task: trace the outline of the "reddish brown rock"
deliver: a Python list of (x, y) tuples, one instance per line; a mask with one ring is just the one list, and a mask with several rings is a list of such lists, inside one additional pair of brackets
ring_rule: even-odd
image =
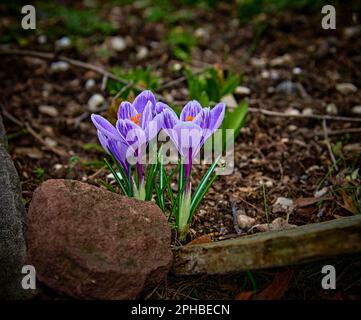
[(75, 298), (92, 299), (135, 299), (146, 284), (160, 282), (168, 273), (172, 260), (170, 245), (171, 232), (165, 217), (159, 208), (154, 204), (124, 197), (81, 182), (69, 180), (47, 180), (35, 192), (29, 209), (27, 234), (29, 263), (35, 266), (39, 281), (59, 292)]

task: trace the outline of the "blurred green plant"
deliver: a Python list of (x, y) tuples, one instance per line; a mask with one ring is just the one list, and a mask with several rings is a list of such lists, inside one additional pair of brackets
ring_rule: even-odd
[[(145, 67), (147, 68), (138, 67), (133, 69), (125, 70), (118, 67), (114, 67), (111, 71), (117, 76), (129, 81), (135, 85), (142, 88), (146, 88), (150, 90), (155, 91), (159, 88), (160, 84), (160, 79), (153, 71), (152, 66)], [(117, 82), (118, 81), (109, 80), (106, 87), (109, 94), (114, 95), (123, 90), (122, 94), (117, 98), (127, 99), (130, 93), (136, 91), (130, 86), (124, 90), (127, 85)]]
[(247, 22), (251, 20), (256, 16), (262, 13), (275, 13), (283, 11), (289, 9), (301, 9), (306, 8), (313, 11), (319, 8), (324, 4), (332, 2), (333, 1), (319, 0), (237, 0), (237, 8), (239, 17), (242, 22)]
[(97, 39), (96, 34), (103, 36), (114, 34), (116, 30), (112, 23), (101, 18), (98, 11), (92, 8), (79, 10), (69, 6), (61, 5), (57, 5), (53, 3), (41, 1), (38, 5), (39, 10), (43, 19), (42, 23), (39, 24), (39, 28), (41, 32), (49, 36), (53, 36), (53, 37), (62, 35), (73, 36), (92, 36), (92, 38)]
[(38, 167), (34, 169), (34, 173), (35, 173), (37, 179), (42, 181), (44, 177), (45, 171), (45, 169), (40, 167)]
[(235, 74), (231, 71), (225, 72), (218, 68), (213, 67), (205, 69), (201, 74), (196, 75), (189, 70), (186, 71), (187, 84), (190, 98), (195, 99), (200, 101), (201, 105), (208, 105), (212, 102), (216, 102), (221, 100), (224, 96), (229, 94), (233, 94), (237, 86), (241, 83), (243, 79), (243, 75)]
[(191, 53), (192, 49), (197, 43), (195, 38), (192, 33), (185, 30), (181, 27), (176, 27), (171, 30), (168, 34), (166, 41), (170, 46), (173, 56), (177, 59), (184, 61), (189, 61), (191, 57)]

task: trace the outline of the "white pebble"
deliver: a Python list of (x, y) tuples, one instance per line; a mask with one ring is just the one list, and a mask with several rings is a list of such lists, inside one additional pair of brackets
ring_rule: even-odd
[(96, 112), (100, 106), (104, 103), (105, 99), (104, 98), (101, 94), (95, 94), (91, 96), (88, 101), (88, 107), (89, 111), (94, 112)]
[(288, 115), (298, 115), (300, 114), (299, 110), (291, 108), (289, 108), (284, 112)]
[(246, 229), (246, 230), (250, 228), (254, 225), (256, 220), (253, 218), (243, 214), (238, 214), (237, 217), (237, 223), (241, 229)]
[(331, 103), (326, 106), (326, 111), (328, 114), (332, 114), (336, 115), (338, 112), (337, 106), (333, 103)]
[(116, 37), (112, 37), (110, 41), (111, 41), (111, 48), (114, 50), (119, 52), (125, 50), (127, 46), (124, 38), (119, 36), (114, 36)]
[(86, 90), (90, 90), (94, 87), (96, 83), (94, 79), (88, 79), (85, 84), (85, 88)]
[(145, 59), (148, 55), (149, 51), (147, 47), (143, 46), (140, 46), (137, 51), (136, 58), (137, 60), (141, 60)]
[(54, 169), (57, 171), (63, 168), (63, 165), (58, 163), (54, 165)]
[(59, 61), (51, 63), (50, 70), (53, 72), (63, 72), (68, 70), (70, 66), (69, 65), (67, 62), (63, 61)]
[(40, 105), (38, 109), (40, 113), (47, 115), (51, 117), (57, 117), (59, 113), (57, 109), (55, 107), (46, 105)]
[(354, 84), (350, 83), (340, 83), (336, 85), (336, 90), (340, 92), (342, 94), (346, 94), (353, 93), (357, 92), (357, 88)]
[(56, 41), (55, 44), (56, 50), (61, 50), (69, 48), (71, 45), (71, 41), (69, 37), (64, 36), (64, 37), (61, 38)]
[(279, 205), (286, 210), (291, 207), (293, 206), (293, 200), (288, 198), (282, 197), (278, 197), (276, 201), (273, 206)]
[(302, 114), (308, 116), (313, 115), (313, 111), (312, 108), (306, 108), (302, 110)]
[(248, 87), (242, 86), (237, 86), (235, 90), (235, 92), (236, 94), (246, 96), (250, 94), (251, 92), (251, 91)]
[(361, 105), (357, 105), (359, 106), (355, 106), (351, 109), (352, 113), (359, 115), (361, 114)]
[(302, 69), (298, 67), (295, 67), (292, 72), (293, 72), (294, 75), (300, 75), (302, 73)]
[(225, 96), (221, 98), (221, 102), (225, 103), (227, 107), (232, 108), (236, 108), (238, 106), (237, 102), (232, 94), (229, 94), (225, 95)]
[(47, 37), (45, 35), (41, 35), (37, 38), (37, 42), (40, 44), (45, 44), (47, 41)]

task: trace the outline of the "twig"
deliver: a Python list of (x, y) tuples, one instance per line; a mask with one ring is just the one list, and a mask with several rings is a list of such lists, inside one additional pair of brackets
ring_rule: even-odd
[(0, 109), (3, 115), (8, 119), (14, 123), (21, 128), (25, 128), (29, 133), (31, 135), (48, 150), (56, 154), (61, 157), (63, 157), (68, 156), (66, 152), (57, 148), (49, 146), (41, 136), (31, 127), (29, 123), (24, 123), (19, 120), (9, 113), (7, 111), (2, 105), (0, 105)]
[[(127, 85), (129, 84), (129, 81), (120, 77), (119, 77), (112, 73), (106, 70), (102, 67), (63, 56), (58, 56), (53, 53), (40, 52), (31, 50), (7, 49), (0, 49), (0, 55), (13, 55), (26, 56), (30, 56), (46, 60), (52, 60), (56, 59), (57, 60), (66, 62), (74, 66), (84, 69), (90, 70), (102, 75), (107, 78), (118, 82)], [(156, 97), (160, 100), (167, 101), (162, 95), (156, 94)], [(134, 85), (135, 89), (140, 91), (143, 89)]]
[[(74, 66), (85, 69), (93, 71), (102, 75), (107, 78), (118, 82), (129, 86), (129, 81), (125, 79), (119, 77), (112, 73), (107, 71), (102, 67), (96, 66), (92, 64), (73, 59), (63, 56), (57, 56), (56, 54), (52, 53), (41, 52), (29, 50), (9, 49), (0, 49), (0, 55), (9, 55), (30, 56), (47, 60), (53, 60), (55, 59), (66, 62)], [(278, 117), (295, 118), (314, 119), (336, 121), (357, 122), (361, 122), (361, 118), (336, 116), (326, 115), (314, 115), (292, 114), (288, 114), (269, 110), (260, 108), (254, 108), (250, 107), (248, 112), (255, 113), (260, 113), (266, 115)], [(156, 98), (165, 102), (167, 102), (166, 98), (159, 94), (155, 94)], [(140, 91), (143, 89), (137, 86), (132, 85), (135, 89)]]
[(30, 125), (29, 123), (25, 123), (25, 127), (30, 134), (39, 142), (45, 146), (45, 148), (60, 156), (61, 157), (66, 157), (67, 155), (67, 153), (54, 147), (47, 145), (43, 138), (37, 133), (34, 130)]
[(305, 118), (314, 119), (325, 120), (336, 121), (357, 122), (361, 122), (361, 118), (337, 116), (325, 115), (315, 115), (293, 114), (288, 114), (269, 110), (260, 108), (254, 108), (250, 107), (248, 112), (256, 113), (260, 113), (266, 115), (278, 117), (295, 118)]
[[(337, 135), (349, 134), (353, 134), (361, 133), (361, 128), (346, 128), (348, 129), (332, 130), (328, 130), (328, 136)], [(308, 133), (304, 132), (303, 135), (306, 137), (311, 138), (315, 136), (324, 136), (324, 132), (322, 131), (318, 131), (316, 132), (312, 132)]]
[(328, 134), (326, 120), (323, 120), (322, 124), (323, 128), (324, 136), (326, 145), (328, 149), (329, 154), (334, 166), (335, 170), (338, 171), (339, 169), (337, 163), (337, 162), (333, 153), (332, 149), (328, 136)]
[(99, 176), (104, 170), (105, 168), (103, 167), (99, 169), (93, 174), (88, 177), (88, 180), (93, 180)]

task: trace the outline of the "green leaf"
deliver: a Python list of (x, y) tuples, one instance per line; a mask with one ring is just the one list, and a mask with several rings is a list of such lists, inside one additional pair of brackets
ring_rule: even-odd
[(206, 92), (204, 91), (203, 90), (199, 98), (199, 101), (202, 106), (208, 106), (210, 102), (210, 100)]
[[(244, 125), (246, 120), (246, 118), (248, 111), (248, 101), (244, 100), (232, 111), (228, 111), (228, 109), (227, 109), (221, 128), (224, 129), (233, 129), (234, 131), (234, 135), (235, 139), (239, 134), (241, 129)], [(224, 138), (225, 136), (225, 131), (223, 134)]]
[(233, 75), (230, 71), (226, 80), (221, 89), (220, 96), (222, 97), (228, 94), (232, 94), (235, 90), (238, 85), (239, 85), (241, 81), (241, 77), (238, 75)]
[[(118, 170), (121, 175), (125, 185), (124, 185), (126, 189), (126, 195), (130, 196), (128, 197), (132, 196), (130, 181), (129, 181), (127, 176), (123, 169), (119, 163), (116, 159), (111, 150), (108, 147), (108, 150), (110, 154), (112, 159), (116, 166)], [(129, 171), (130, 173), (130, 170)]]
[(150, 165), (147, 173), (146, 180), (146, 187), (145, 185), (146, 196), (145, 200), (148, 201), (150, 201), (152, 197), (153, 193), (154, 181), (155, 181), (156, 173), (158, 168), (158, 164), (156, 163), (151, 165)]
[(192, 217), (198, 206), (213, 183), (214, 182), (218, 175), (214, 174), (208, 182), (200, 192), (200, 193), (198, 196), (198, 198), (191, 202), (190, 216), (189, 217), (188, 222), (189, 224)]
[(111, 172), (114, 178), (117, 182), (119, 186), (124, 194), (124, 195), (128, 196), (128, 193), (122, 181), (111, 165), (108, 161), (108, 160), (104, 158), (105, 163), (108, 168)]
[[(214, 163), (209, 167), (206, 173), (201, 180), (194, 193), (192, 196), (191, 207), (191, 215), (189, 216), (192, 216), (196, 208), (202, 199), (206, 192), (206, 191), (203, 190), (208, 190), (210, 186), (206, 189), (208, 180), (212, 174), (216, 167), (221, 157), (221, 156), (222, 155), (218, 156)], [(213, 178), (211, 180), (213, 184), (214, 179), (212, 181)]]

